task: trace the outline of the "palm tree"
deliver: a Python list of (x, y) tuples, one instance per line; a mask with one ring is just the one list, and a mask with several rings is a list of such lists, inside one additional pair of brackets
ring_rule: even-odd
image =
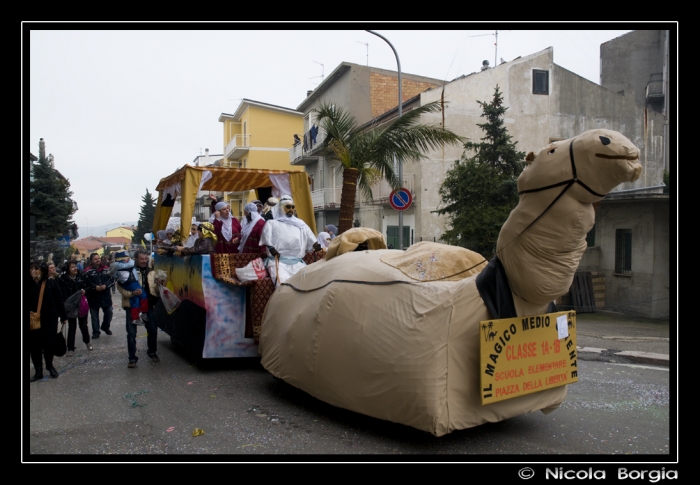
[(383, 179), (394, 189), (400, 188), (402, 183), (394, 170), (394, 159), (406, 161), (425, 159), (424, 151), (440, 148), (448, 144), (460, 144), (465, 142), (462, 137), (438, 125), (419, 124), (420, 116), (426, 113), (439, 112), (442, 108), (441, 102), (437, 101), (410, 110), (386, 126), (360, 130), (355, 118), (343, 109), (332, 104), (322, 103), (315, 110), (317, 114), (317, 122), (326, 132), (325, 146), (336, 156), (343, 166), (343, 180), (338, 229), (339, 234), (352, 227), (357, 185), (365, 198), (372, 198), (371, 184)]

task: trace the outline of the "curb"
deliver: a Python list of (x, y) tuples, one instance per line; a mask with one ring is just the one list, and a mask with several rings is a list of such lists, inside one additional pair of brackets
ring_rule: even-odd
[[(652, 364), (669, 367), (669, 355), (655, 353), (635, 351), (622, 351), (614, 354), (614, 355), (622, 357), (642, 363)], [(600, 353), (607, 352), (607, 349), (594, 348), (588, 347), (580, 348), (582, 347), (577, 347), (577, 352), (582, 353)]]

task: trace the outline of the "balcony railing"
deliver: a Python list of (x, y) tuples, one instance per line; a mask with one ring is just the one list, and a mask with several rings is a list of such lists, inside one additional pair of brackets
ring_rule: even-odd
[(655, 73), (650, 76), (650, 79), (646, 87), (646, 98), (649, 100), (662, 98), (664, 97), (663, 82), (663, 73)]
[(226, 158), (238, 158), (245, 152), (247, 152), (250, 146), (250, 135), (235, 135), (232, 139), (227, 145), (225, 149), (225, 154), (224, 154)]
[(331, 209), (339, 209), (340, 205), (342, 186), (337, 186), (339, 187), (316, 190), (312, 192), (312, 202), (314, 210)]
[(310, 155), (316, 151), (320, 147), (327, 137), (327, 133), (323, 128), (319, 127), (315, 140), (311, 136), (311, 132), (307, 131), (299, 144), (293, 146), (290, 150), (290, 163), (294, 164), (299, 162), (304, 155)]
[[(334, 188), (316, 190), (312, 192), (312, 201), (314, 210), (339, 209), (341, 199), (342, 185)], [(388, 183), (381, 181), (372, 185), (372, 200), (362, 199), (362, 204), (378, 204), (387, 203), (392, 190)], [(410, 173), (408, 174), (403, 174), (403, 182), (402, 187), (407, 189), (414, 195), (414, 174)], [(355, 200), (355, 206), (360, 205), (361, 193), (358, 188)]]

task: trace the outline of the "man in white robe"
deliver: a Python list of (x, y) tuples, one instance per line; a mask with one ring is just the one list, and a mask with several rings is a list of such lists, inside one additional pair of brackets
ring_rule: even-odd
[[(275, 207), (276, 211), (274, 218), (265, 223), (260, 242), (260, 246), (266, 246), (269, 256), (266, 261), (266, 266), (272, 279), (278, 286), (307, 265), (302, 259), (308, 251), (321, 249), (316, 236), (305, 222), (294, 215), (295, 205), (290, 195), (281, 196), (279, 203)], [(279, 276), (276, 270), (279, 266)]]

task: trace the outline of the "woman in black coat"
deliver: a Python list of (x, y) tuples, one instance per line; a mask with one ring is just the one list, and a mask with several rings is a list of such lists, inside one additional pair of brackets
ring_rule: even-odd
[(47, 370), (52, 378), (58, 378), (58, 373), (53, 364), (53, 347), (58, 327), (58, 319), (61, 318), (62, 323), (66, 323), (67, 319), (62, 293), (56, 281), (48, 278), (48, 268), (47, 264), (33, 261), (30, 265), (31, 278), (27, 279), (27, 291), (29, 310), (36, 312), (38, 307), (41, 285), (45, 284), (40, 311), (41, 328), (28, 331), (28, 340), (31, 359), (35, 369), (35, 374), (29, 381), (34, 382), (43, 378), (42, 352)]
[[(72, 295), (79, 291), (84, 295), (87, 282), (84, 275), (79, 271), (76, 260), (70, 260), (65, 263), (62, 274), (57, 278), (64, 300), (68, 299)], [(67, 351), (73, 353), (75, 350), (75, 340), (77, 327), (79, 326), (83, 341), (89, 351), (94, 350), (90, 341), (90, 334), (87, 323), (87, 315), (82, 317), (77, 315), (68, 314), (68, 326)]]

